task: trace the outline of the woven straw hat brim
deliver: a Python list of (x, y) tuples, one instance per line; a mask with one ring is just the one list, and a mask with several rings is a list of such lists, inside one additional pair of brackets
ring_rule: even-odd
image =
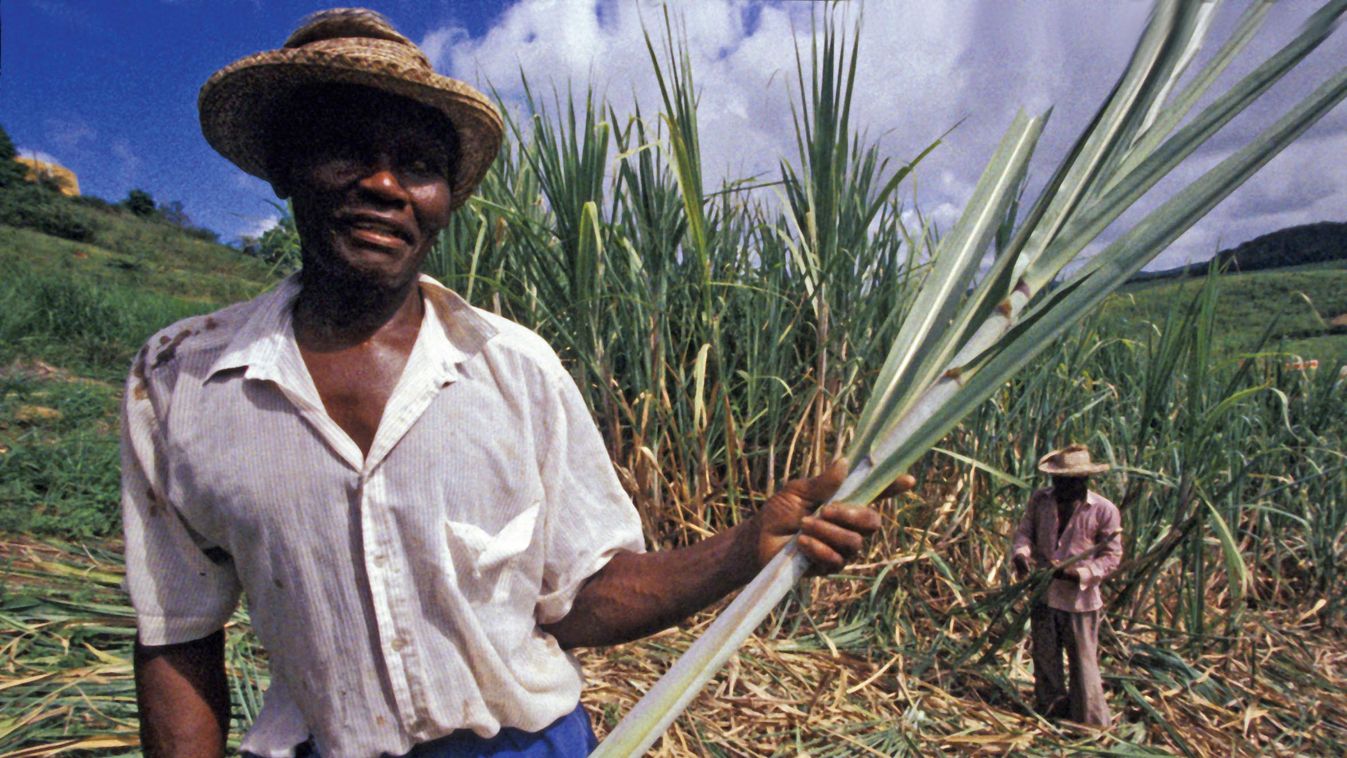
[(1037, 468), (1040, 472), (1051, 475), (1068, 476), (1087, 476), (1105, 473), (1111, 469), (1110, 465), (1106, 463), (1096, 463), (1067, 467), (1061, 467), (1055, 466), (1050, 463), (1040, 463)]
[(450, 178), (453, 208), (461, 206), (480, 183), (499, 151), (504, 127), (498, 112), (486, 97), (469, 85), (393, 59), (371, 55), (371, 50), (389, 44), (379, 40), (362, 40), (356, 52), (304, 48), (275, 50), (248, 56), (216, 72), (201, 88), (198, 104), (203, 134), (211, 146), (244, 171), (267, 181), (267, 126), (272, 106), (302, 85), (320, 83), (362, 85), (407, 98), (443, 113), (454, 126), (459, 140), (459, 159), (454, 176)]

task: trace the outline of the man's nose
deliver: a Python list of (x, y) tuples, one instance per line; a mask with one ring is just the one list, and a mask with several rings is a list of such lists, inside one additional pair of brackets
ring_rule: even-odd
[(403, 201), (409, 200), (409, 195), (398, 174), (396, 163), (389, 154), (378, 154), (370, 157), (364, 169), (362, 177), (358, 183), (361, 188), (371, 193), (390, 200)]

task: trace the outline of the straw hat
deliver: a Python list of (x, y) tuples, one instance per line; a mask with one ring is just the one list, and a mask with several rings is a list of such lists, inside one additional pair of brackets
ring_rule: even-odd
[(1051, 475), (1077, 477), (1083, 477), (1106, 472), (1111, 467), (1106, 463), (1092, 463), (1088, 448), (1084, 445), (1074, 444), (1047, 454), (1040, 458), (1038, 464), (1038, 470), (1043, 473)]
[(406, 98), (445, 114), (458, 135), (458, 163), (449, 179), (454, 207), (461, 205), (483, 178), (500, 147), (503, 126), (500, 115), (484, 95), (466, 83), (436, 74), (423, 52), (379, 14), (371, 10), (347, 8), (322, 11), (309, 16), (280, 49), (250, 55), (219, 70), (209, 78), (200, 91), (198, 105), (203, 134), (213, 148), (249, 174), (271, 181), (267, 173), (267, 130), (271, 109), (302, 85), (332, 83), (361, 85)]

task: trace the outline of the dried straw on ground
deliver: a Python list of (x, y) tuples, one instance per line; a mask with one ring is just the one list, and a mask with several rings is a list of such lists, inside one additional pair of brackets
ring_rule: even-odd
[[(859, 567), (856, 579), (814, 583), (806, 617), (773, 621), (803, 625), (789, 635), (761, 629), (659, 743), (654, 755), (865, 755), (926, 754), (940, 750), (964, 753), (1051, 753), (1073, 749), (1118, 749), (1146, 745), (1132, 753), (1336, 755), (1347, 743), (1347, 636), (1321, 625), (1316, 606), (1249, 614), (1229, 650), (1185, 663), (1153, 628), (1104, 636), (1108, 695), (1122, 722), (1111, 734), (1043, 721), (1024, 709), (1032, 679), (1024, 645), (1013, 645), (992, 660), (946, 668), (938, 661), (916, 676), (926, 644), (939, 636), (936, 629), (920, 629), (919, 639), (899, 640), (886, 652), (870, 651), (871, 631), (844, 623), (845, 609), (865, 600), (874, 587), (873, 578), (901, 561), (938, 588), (938, 570), (923, 557), (905, 556)], [(45, 756), (74, 751), (107, 754), (134, 752), (137, 742), (130, 658), (134, 619), (119, 588), (121, 569), (115, 545), (99, 548), (24, 540), (0, 543), (5, 579), (0, 615), (0, 756)], [(631, 706), (699, 632), (703, 622), (610, 650), (581, 653), (589, 682), (583, 697), (601, 735)], [(227, 647), (235, 710), (235, 738), (257, 706), (265, 671), (241, 613), (230, 628)], [(943, 629), (953, 646), (977, 640), (987, 631), (962, 621)], [(959, 601), (938, 591), (921, 591), (921, 600), (944, 612)]]

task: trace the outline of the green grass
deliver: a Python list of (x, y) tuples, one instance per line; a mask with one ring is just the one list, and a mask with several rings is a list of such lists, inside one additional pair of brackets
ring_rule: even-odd
[(95, 242), (81, 243), (53, 237), (31, 230), (0, 225), (0, 262), (15, 264), (35, 273), (52, 273), (99, 285), (117, 285), (154, 292), (213, 307), (255, 295), (273, 279), (266, 264), (246, 257), (227, 247), (191, 238), (170, 225), (131, 218), (112, 217)]
[(7, 451), (0, 458), (0, 531), (61, 535), (73, 538), (91, 538), (112, 534), (118, 529), (119, 456), (116, 423), (119, 391), (115, 385), (65, 379), (44, 379), (12, 370), (0, 382), (0, 447)]
[(119, 473), (117, 418), (121, 388), (134, 353), (152, 333), (177, 320), (253, 296), (272, 282), (269, 267), (223, 246), (192, 237), (170, 224), (138, 218), (88, 203), (60, 200), (67, 212), (95, 230), (92, 242), (74, 242), (30, 229), (0, 226), (0, 531), (78, 538), (102, 537), (118, 531)]
[[(1232, 356), (1254, 349), (1265, 332), (1270, 332), (1266, 348), (1295, 354), (1307, 359), (1318, 359), (1324, 368), (1347, 361), (1347, 332), (1331, 333), (1328, 321), (1347, 312), (1347, 261), (1244, 273), (1231, 273), (1223, 276), (1216, 308), (1215, 340), (1218, 352)], [(1201, 278), (1134, 285), (1105, 305), (1105, 313), (1124, 318), (1137, 325), (1141, 322), (1159, 323), (1173, 304), (1191, 302), (1202, 285)]]
[(82, 212), (105, 216), (94, 243), (71, 242), (27, 229), (0, 226), (0, 366), (18, 359), (39, 359), (85, 376), (120, 382), (139, 344), (155, 331), (179, 319), (212, 310), (261, 292), (272, 279), (267, 266), (222, 246), (190, 237), (168, 224), (112, 214), (76, 205)]

